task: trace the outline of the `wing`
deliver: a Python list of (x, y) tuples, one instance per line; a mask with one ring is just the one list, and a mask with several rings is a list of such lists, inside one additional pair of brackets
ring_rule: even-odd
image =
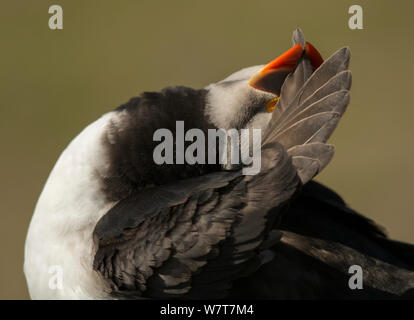
[(161, 187), (147, 189), (115, 205), (97, 224), (94, 235), (98, 249), (95, 257), (94, 268), (110, 281), (114, 292), (121, 295), (139, 297), (207, 297), (211, 298), (225, 295), (231, 280), (254, 271), (261, 265), (261, 256), (257, 249), (266, 237), (265, 230), (267, 223), (266, 214), (270, 208), (278, 207), (290, 198), (300, 183), (296, 171), (282, 146), (278, 145), (269, 145), (262, 153), (262, 170), (257, 176), (242, 176), (240, 172), (219, 172), (192, 179), (184, 180)]
[[(412, 298), (414, 290), (414, 246), (388, 239), (382, 230), (370, 220), (349, 208), (337, 194), (316, 182), (312, 181), (303, 187), (300, 193), (289, 203), (289, 207), (277, 226), (281, 240), (271, 248), (275, 255), (274, 259), (252, 275), (234, 282), (230, 297), (235, 298), (246, 298), (252, 296), (259, 298), (288, 299), (381, 299)], [(363, 271), (363, 290), (350, 290), (348, 284), (351, 275), (348, 268), (352, 265), (360, 265)]]
[(297, 199), (290, 204), (288, 214), (284, 215), (284, 219), (279, 226), (282, 229), (294, 232), (302, 235), (334, 241), (355, 249), (364, 254), (379, 259), (395, 266), (409, 270), (414, 270), (414, 246), (409, 244), (389, 239), (386, 235), (385, 231), (371, 220), (358, 213), (346, 205), (344, 201), (333, 191), (314, 181), (312, 181), (305, 185)]
[[(281, 110), (275, 113), (263, 139), (261, 151), (261, 172), (253, 176), (243, 176), (240, 171), (211, 173), (200, 177), (178, 181), (159, 187), (148, 188), (117, 203), (98, 223), (94, 231), (96, 250), (94, 269), (111, 284), (114, 296), (122, 297), (183, 298), (218, 298), (226, 296), (234, 280), (252, 273), (270, 259), (266, 248), (279, 240), (279, 234), (271, 229), (284, 205), (301, 186), (323, 168), (332, 156), (333, 148), (324, 143), (334, 129), (336, 122), (345, 109), (348, 99), (326, 98), (330, 95), (349, 87), (349, 83), (336, 85), (337, 80), (333, 80), (343, 69), (343, 59), (349, 59), (349, 51), (345, 49), (331, 57), (313, 74), (306, 78), (303, 72), (309, 63), (305, 58), (282, 87), (279, 105)], [(331, 105), (340, 102), (341, 107)]]

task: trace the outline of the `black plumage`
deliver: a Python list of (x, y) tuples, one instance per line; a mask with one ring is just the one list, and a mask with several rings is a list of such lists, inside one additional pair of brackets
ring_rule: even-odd
[[(273, 247), (275, 258), (253, 275), (234, 281), (229, 297), (235, 298), (284, 299), (414, 299), (414, 246), (388, 239), (383, 230), (371, 221), (348, 207), (338, 195), (321, 184), (311, 181), (303, 187), (280, 218), (278, 229), (281, 233), (281, 240)], [(351, 290), (347, 284), (351, 275), (348, 272), (349, 266), (359, 264), (363, 271), (363, 290)]]
[[(220, 169), (219, 165), (210, 164), (200, 165), (176, 164), (174, 152), (174, 164), (162, 166), (156, 164), (153, 159), (153, 150), (159, 142), (153, 140), (154, 132), (161, 127), (169, 130), (176, 136), (176, 121), (183, 121), (187, 128), (200, 128), (205, 134), (209, 128), (215, 128), (204, 115), (205, 100), (206, 90), (197, 90), (185, 87), (170, 87), (158, 92), (145, 92), (139, 97), (133, 98), (125, 104), (115, 109), (121, 116), (120, 122), (112, 122), (106, 133), (102, 138), (109, 157), (109, 162), (110, 167), (106, 176), (103, 180), (102, 187), (104, 192), (108, 199), (115, 201), (122, 199), (151, 185), (160, 185), (177, 180), (203, 175)], [(190, 144), (187, 140), (184, 147)]]

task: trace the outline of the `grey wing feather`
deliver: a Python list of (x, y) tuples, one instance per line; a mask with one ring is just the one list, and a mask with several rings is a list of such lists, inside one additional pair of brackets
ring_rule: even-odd
[(288, 154), (292, 157), (292, 161), (297, 170), (302, 182), (306, 182), (311, 180), (315, 176), (327, 165), (332, 158), (334, 154), (334, 146), (325, 144), (316, 142), (317, 143), (312, 143), (303, 145), (295, 146), (288, 150)]
[[(351, 85), (351, 73), (348, 69), (350, 54), (348, 48), (342, 48), (335, 53), (313, 72), (309, 60), (304, 56), (293, 73), (286, 78), (281, 90), (281, 95), (264, 136), (264, 144), (270, 141), (276, 141), (281, 144), (287, 149), (291, 149), (297, 146), (318, 143), (325, 143), (336, 127), (350, 100), (349, 90)], [(296, 154), (293, 162), (297, 168), (303, 184), (314, 177), (329, 161), (332, 156), (333, 149), (329, 152), (331, 156), (327, 157), (325, 152), (310, 158), (305, 154)], [(297, 31), (294, 35), (294, 42), (301, 42), (301, 32)], [(310, 150), (297, 148), (296, 153)]]
[(292, 41), (293, 45), (295, 45), (299, 43), (301, 43), (304, 48), (305, 44), (305, 40), (304, 35), (301, 29), (299, 28), (297, 28), (293, 33), (292, 37)]

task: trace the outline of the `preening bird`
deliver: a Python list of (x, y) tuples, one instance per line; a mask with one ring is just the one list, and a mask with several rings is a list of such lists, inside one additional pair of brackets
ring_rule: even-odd
[[(414, 280), (414, 246), (390, 240), (373, 222), (349, 208), (337, 194), (312, 180), (328, 163), (333, 155), (334, 147), (326, 143), (348, 105), (352, 73), (348, 69), (350, 54), (348, 47), (340, 49), (325, 61), (314, 47), (304, 40), (301, 30), (296, 30), (293, 35), (293, 47), (269, 64), (242, 69), (223, 80), (198, 90), (184, 87), (170, 87), (158, 92), (146, 92), (105, 115), (87, 127), (72, 141), (59, 158), (49, 177), (36, 206), (26, 240), (24, 269), (31, 297), (37, 299), (230, 298), (299, 299), (335, 298), (340, 299), (375, 298), (397, 298), (413, 296)], [(161, 127), (175, 133), (176, 121), (183, 121), (185, 128), (197, 128), (206, 134), (209, 129), (261, 129), (260, 173), (243, 176), (241, 167), (216, 163), (190, 163), (155, 164), (152, 154), (159, 141), (154, 141), (154, 132)], [(349, 285), (350, 277), (349, 268), (354, 265), (360, 266), (363, 276), (363, 289), (352, 289)]]

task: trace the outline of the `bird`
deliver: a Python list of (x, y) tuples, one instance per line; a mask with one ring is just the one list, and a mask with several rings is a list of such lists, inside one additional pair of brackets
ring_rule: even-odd
[[(198, 89), (179, 86), (168, 87), (159, 92), (145, 92), (96, 120), (74, 138), (60, 156), (50, 174), (37, 202), (25, 242), (24, 271), (31, 299), (364, 299), (401, 299), (414, 297), (414, 245), (389, 239), (382, 228), (349, 207), (338, 194), (313, 179), (333, 158), (334, 146), (327, 143), (350, 102), (351, 73), (349, 69), (350, 51), (348, 47), (341, 48), (325, 60), (314, 46), (306, 41), (301, 29), (293, 31), (293, 47), (267, 64), (244, 68), (219, 81)], [(160, 143), (154, 139), (155, 132), (162, 127), (177, 135), (177, 121), (206, 135), (212, 129), (260, 131), (259, 154), (251, 158), (261, 164), (257, 174), (243, 174), (248, 165), (222, 161), (217, 150), (209, 163), (191, 163), (176, 161), (184, 155), (175, 152), (172, 163), (154, 163), (154, 150)], [(353, 266), (359, 267), (362, 273), (362, 286), (350, 286)], [(242, 148), (240, 156), (245, 158), (251, 155), (252, 141), (248, 140), (248, 148)], [(192, 141), (177, 141), (174, 146), (188, 147)]]

